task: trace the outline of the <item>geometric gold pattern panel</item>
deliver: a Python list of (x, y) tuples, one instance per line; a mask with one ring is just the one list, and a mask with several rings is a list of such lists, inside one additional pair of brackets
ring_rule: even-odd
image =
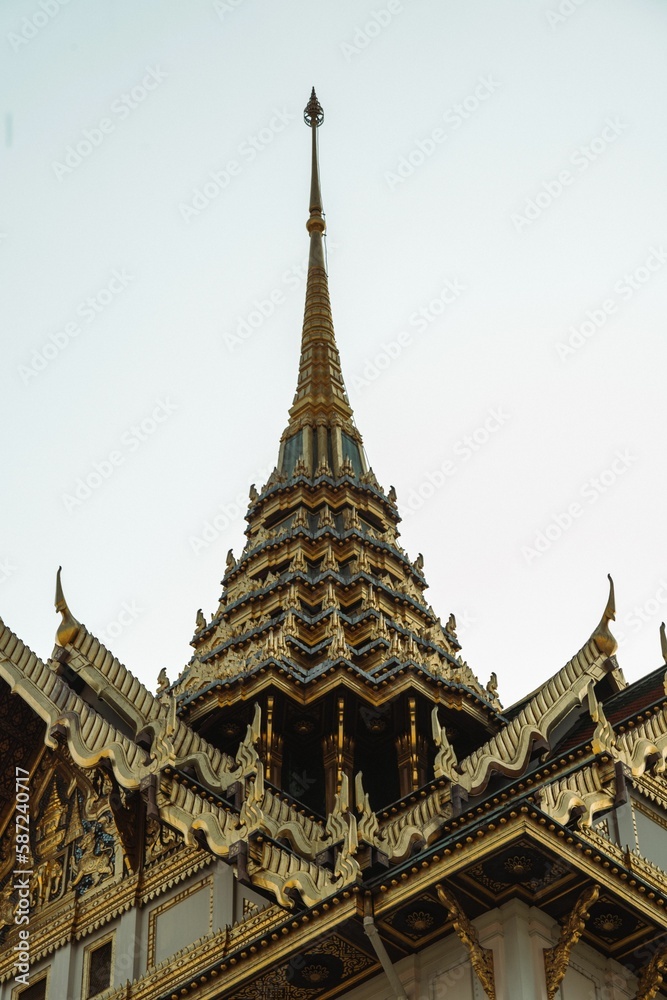
[(311, 950), (293, 957), (289, 963), (270, 971), (232, 993), (228, 1000), (324, 1000), (332, 992), (336, 992), (344, 982), (347, 989), (360, 977), (376, 964), (375, 960), (335, 933), (325, 941), (313, 945)]

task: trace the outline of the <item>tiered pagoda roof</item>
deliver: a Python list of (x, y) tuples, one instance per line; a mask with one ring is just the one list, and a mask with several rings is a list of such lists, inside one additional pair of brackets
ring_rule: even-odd
[[(494, 996), (494, 971), (469, 919), (516, 897), (569, 926), (570, 913), (590, 945), (644, 977), (650, 997), (660, 988), (660, 963), (644, 956), (663, 954), (667, 885), (664, 864), (628, 847), (626, 805), (635, 792), (667, 815), (667, 698), (663, 665), (637, 684), (626, 685), (615, 656), (613, 585), (600, 623), (576, 654), (541, 687), (504, 712), (494, 680), (483, 686), (462, 658), (453, 614), (444, 626), (425, 598), (423, 558), (410, 559), (399, 543), (396, 495), (381, 488), (367, 461), (346, 392), (333, 327), (323, 249), (324, 229), (316, 134), (324, 117), (314, 92), (304, 114), (312, 134), (312, 181), (308, 224), (310, 255), (297, 389), (275, 469), (260, 492), (251, 486), (245, 546), (238, 559), (229, 552), (219, 607), (209, 622), (198, 612), (192, 659), (171, 685), (163, 671), (154, 695), (72, 615), (57, 577), (56, 606), (62, 618), (52, 656), (44, 662), (0, 621), (0, 715), (17, 733), (0, 766), (0, 929), (7, 957), (0, 958), (0, 980), (10, 975), (14, 939), (11, 865), (6, 838), (14, 813), (9, 789), (16, 764), (34, 780), (40, 838), (32, 843), (35, 867), (34, 958), (83, 936), (221, 858), (267, 904), (232, 929), (215, 929), (177, 959), (143, 969), (134, 981), (104, 994), (104, 1000), (156, 1000), (165, 996), (213, 996), (207, 985), (216, 980), (221, 998), (334, 997), (449, 933), (459, 934), (487, 996)], [(568, 963), (545, 963), (549, 996), (554, 996)], [(122, 872), (111, 865), (109, 843), (122, 847)], [(324, 985), (315, 987), (304, 971), (313, 967)], [(296, 976), (291, 960), (305, 954)]]

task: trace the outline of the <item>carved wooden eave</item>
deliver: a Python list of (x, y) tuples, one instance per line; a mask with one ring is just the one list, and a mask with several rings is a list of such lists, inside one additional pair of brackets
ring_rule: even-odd
[(134, 736), (148, 723), (158, 718), (160, 711), (160, 705), (156, 697), (82, 624), (73, 639), (64, 645), (56, 645), (52, 657), (51, 664), (56, 672), (62, 672), (66, 663), (101, 701), (108, 704), (132, 727)]
[(593, 685), (603, 679), (614, 667), (607, 653), (598, 648), (592, 637), (573, 658), (542, 687), (539, 691), (499, 733), (459, 764), (461, 774), (460, 785), (471, 795), (482, 792), (494, 772), (513, 778), (521, 774), (530, 759), (536, 742), (548, 749), (553, 731), (572, 713), (580, 709)]
[[(3, 626), (0, 673), (47, 723), (46, 743), (54, 749), (63, 738), (75, 764), (90, 769), (104, 760), (108, 761), (119, 784), (129, 790), (138, 790), (165, 765), (175, 768), (179, 762), (170, 751), (170, 741), (181, 730), (201, 747), (205, 742), (181, 723), (174, 733), (168, 733), (168, 720), (164, 720), (159, 732), (166, 742), (161, 755), (150, 755), (95, 712), (60, 678), (22, 644), (7, 628)], [(262, 826), (263, 802), (267, 798), (268, 819), (264, 824), (268, 829), (289, 832), (293, 840), (304, 842), (307, 829), (313, 838), (316, 827), (293, 809), (291, 819), (275, 819), (275, 800), (270, 791), (264, 790), (261, 802), (256, 805), (261, 821), (249, 827), (230, 809), (192, 791), (178, 781), (163, 775), (155, 803), (161, 820), (182, 833), (188, 845), (197, 845), (197, 832), (203, 833), (211, 853), (227, 858), (233, 845), (241, 841), (247, 844), (251, 835)], [(327, 870), (279, 846), (265, 844), (259, 858), (253, 859), (248, 873), (254, 883), (272, 892), (283, 905), (291, 907), (294, 902), (285, 894), (287, 889), (296, 889), (309, 905), (347, 884), (349, 879), (343, 874), (333, 880)], [(226, 787), (243, 776), (238, 770), (232, 774), (225, 771)], [(251, 781), (246, 788), (246, 800), (252, 797), (255, 786)], [(197, 760), (192, 752), (183, 759)], [(221, 752), (209, 749), (222, 760)]]
[(465, 685), (452, 683), (431, 674), (427, 668), (412, 661), (397, 663), (381, 677), (368, 675), (350, 662), (331, 663), (313, 671), (310, 677), (300, 678), (283, 663), (272, 659), (268, 659), (243, 675), (224, 680), (211, 681), (208, 687), (179, 701), (179, 717), (189, 725), (195, 726), (215, 708), (231, 707), (244, 702), (253, 702), (272, 689), (279, 690), (306, 708), (331, 692), (342, 689), (357, 695), (367, 703), (379, 709), (400, 695), (415, 692), (434, 704), (462, 711), (487, 732), (498, 730), (499, 718), (493, 706)]
[(403, 811), (395, 815), (385, 812), (378, 817), (383, 850), (391, 861), (398, 862), (413, 854), (415, 845), (426, 846), (438, 838), (442, 829), (453, 814), (449, 787), (443, 782), (441, 787), (427, 793), (423, 789), (419, 796), (410, 796), (415, 804), (405, 803)]
[[(65, 738), (74, 759), (81, 767), (92, 767), (104, 759), (109, 760), (119, 784), (128, 789), (139, 788), (142, 781), (168, 763), (176, 767), (193, 766), (202, 782), (213, 790), (225, 790), (238, 777), (231, 773), (235, 761), (209, 744), (191, 729), (176, 719), (171, 726), (165, 705), (159, 706), (160, 715), (146, 724), (145, 730), (151, 735), (154, 748), (151, 754), (96, 711), (59, 676), (16, 637), (7, 626), (0, 622), (0, 675), (34, 710), (47, 725), (46, 744), (54, 748), (57, 738)], [(125, 683), (139, 683), (126, 671)], [(168, 737), (168, 745), (161, 744), (162, 737)]]
[(626, 716), (619, 732), (605, 719), (606, 738), (602, 747), (599, 743), (599, 722), (590, 740), (590, 725), (581, 744), (587, 754), (595, 756), (594, 760), (547, 785), (541, 792), (541, 807), (554, 819), (566, 825), (575, 813), (579, 828), (590, 827), (597, 816), (616, 805), (620, 791), (616, 777), (620, 766), (623, 781), (630, 780), (639, 790), (664, 806), (667, 802), (667, 788), (655, 779), (664, 774), (667, 755), (667, 707), (663, 693), (658, 702), (641, 706), (635, 710), (634, 715)]
[(605, 812), (615, 806), (617, 791), (614, 770), (604, 762), (597, 761), (550, 783), (540, 794), (540, 805), (546, 814), (562, 825), (567, 825), (576, 809), (578, 827), (590, 827), (599, 813)]
[[(81, 625), (76, 636), (65, 647), (56, 647), (51, 663), (56, 673), (61, 672), (65, 664), (77, 674), (102, 702), (115, 710), (122, 720), (129, 720), (132, 725), (132, 738), (140, 740), (142, 744), (158, 744), (164, 730), (168, 701), (165, 697), (157, 698), (95, 637)], [(234, 760), (213, 747), (177, 718), (170, 732), (170, 760), (176, 768), (193, 767), (201, 782), (212, 791), (225, 790), (234, 779), (229, 775), (234, 766)]]

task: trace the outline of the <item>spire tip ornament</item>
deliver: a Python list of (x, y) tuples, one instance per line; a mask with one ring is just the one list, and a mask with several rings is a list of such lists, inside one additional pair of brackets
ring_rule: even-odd
[(601, 620), (597, 628), (593, 633), (591, 637), (600, 651), (608, 656), (612, 656), (618, 648), (618, 642), (609, 630), (609, 621), (616, 621), (616, 611), (614, 585), (612, 577), (608, 573), (609, 587), (609, 594), (606, 606)]
[(67, 604), (62, 587), (61, 576), (62, 567), (60, 566), (57, 571), (55, 601), (55, 609), (62, 615), (62, 620), (58, 627), (56, 635), (56, 643), (60, 646), (65, 646), (72, 642), (76, 636), (80, 628), (80, 624), (73, 616)]
[(324, 115), (323, 110), (316, 96), (315, 88), (313, 86), (309, 101), (304, 110), (304, 121), (308, 126), (317, 128), (321, 125), (324, 119)]

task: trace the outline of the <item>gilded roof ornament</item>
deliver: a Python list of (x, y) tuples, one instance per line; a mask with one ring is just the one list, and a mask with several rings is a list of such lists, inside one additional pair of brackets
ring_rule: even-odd
[(458, 777), (456, 770), (458, 762), (456, 754), (448, 739), (445, 727), (441, 726), (438, 715), (438, 707), (434, 706), (431, 717), (432, 721), (432, 733), (435, 744), (439, 749), (434, 762), (434, 772), (436, 778), (444, 778), (453, 783), (457, 783)]
[(660, 634), (661, 652), (666, 666), (667, 664), (667, 637), (665, 629), (665, 624), (666, 623), (662, 622), (660, 628)]
[(654, 952), (647, 965), (640, 970), (638, 975), (637, 990), (635, 1000), (654, 1000), (667, 975), (667, 947)]
[(616, 748), (616, 740), (613, 728), (607, 719), (603, 709), (602, 702), (598, 701), (593, 684), (591, 684), (588, 693), (589, 712), (592, 720), (597, 723), (592, 740), (592, 746), (594, 754), (600, 754), (604, 752), (610, 752)]
[(569, 963), (571, 950), (577, 944), (583, 933), (590, 915), (590, 908), (597, 900), (600, 894), (600, 885), (594, 885), (586, 888), (577, 899), (562, 928), (559, 940), (553, 948), (543, 950), (548, 1000), (553, 1000), (566, 973)]
[(608, 578), (610, 586), (608, 600), (600, 622), (595, 631), (592, 633), (591, 638), (595, 643), (600, 652), (608, 656), (612, 656), (618, 648), (618, 644), (616, 639), (610, 631), (608, 625), (610, 621), (615, 621), (616, 612), (614, 586), (612, 577), (608, 573)]
[(496, 1000), (496, 990), (494, 965), (492, 949), (481, 946), (477, 929), (467, 916), (458, 900), (451, 891), (441, 884), (437, 884), (436, 889), (440, 901), (446, 908), (454, 930), (458, 936), (468, 953), (471, 964), (489, 1000)]
[(56, 643), (60, 646), (65, 646), (72, 642), (76, 636), (81, 626), (71, 613), (64, 596), (61, 579), (61, 575), (62, 567), (59, 567), (57, 572), (55, 602), (55, 609), (62, 615), (62, 620), (58, 627), (56, 634)]

